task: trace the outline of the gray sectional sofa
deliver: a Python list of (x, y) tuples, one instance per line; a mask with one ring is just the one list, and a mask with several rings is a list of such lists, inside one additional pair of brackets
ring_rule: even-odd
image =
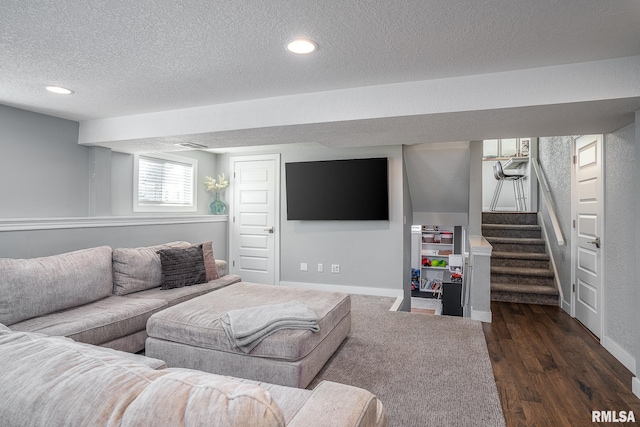
[(40, 426), (52, 427), (63, 426), (150, 426), (157, 427), (226, 426), (355, 427), (383, 427), (387, 425), (385, 412), (379, 400), (366, 390), (346, 385), (324, 381), (312, 390), (300, 389), (211, 374), (187, 369), (165, 369), (162, 361), (77, 342), (61, 337), (52, 337), (36, 333), (16, 332), (0, 324), (0, 424), (7, 427)]
[(53, 336), (65, 336), (77, 341), (134, 353), (144, 349), (147, 336), (146, 323), (151, 315), (168, 307), (240, 281), (240, 276), (228, 275), (226, 261), (215, 260), (220, 278), (205, 283), (173, 289), (160, 290), (161, 268), (160, 259), (156, 252), (161, 249), (190, 247), (190, 242), (173, 242), (168, 244), (138, 248), (121, 248), (115, 249), (105, 246), (46, 257), (27, 259), (0, 259), (0, 322), (15, 331), (37, 332)]

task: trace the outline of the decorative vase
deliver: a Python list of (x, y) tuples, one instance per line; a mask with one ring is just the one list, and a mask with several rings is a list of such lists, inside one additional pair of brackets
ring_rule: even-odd
[(220, 200), (218, 191), (216, 191), (216, 199), (212, 202), (211, 202), (209, 206), (209, 210), (210, 214), (215, 215), (222, 215), (226, 214), (226, 208), (227, 210), (226, 204), (222, 201)]

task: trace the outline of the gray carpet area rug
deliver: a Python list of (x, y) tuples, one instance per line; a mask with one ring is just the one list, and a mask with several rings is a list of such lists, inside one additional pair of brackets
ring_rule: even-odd
[(347, 384), (366, 389), (373, 393), (382, 401), (387, 413), (390, 426), (442, 426), (470, 427), (504, 426), (505, 422), (480, 321), (456, 317), (423, 315), (404, 312), (388, 312), (395, 299), (389, 298), (352, 295), (352, 332), (308, 387), (312, 390), (320, 381), (327, 380)]

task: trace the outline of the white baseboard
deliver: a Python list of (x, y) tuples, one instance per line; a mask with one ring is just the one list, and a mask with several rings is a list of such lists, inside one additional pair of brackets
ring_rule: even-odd
[(399, 311), (397, 310), (401, 307), (404, 300), (404, 297), (397, 297), (396, 300), (389, 310), (390, 311)]
[(618, 344), (610, 338), (604, 335), (601, 341), (603, 347), (608, 351), (621, 363), (635, 375), (636, 373), (636, 359), (626, 351)]
[(640, 398), (640, 380), (638, 377), (634, 377), (632, 380), (632, 390), (635, 395), (639, 398)]
[(571, 304), (568, 302), (564, 300), (561, 300), (561, 307), (564, 311), (570, 315), (571, 315)]
[(482, 322), (491, 323), (492, 319), (492, 315), (491, 311), (480, 311), (474, 310), (472, 306), (471, 309), (471, 319), (480, 321)]
[(280, 281), (280, 285), (295, 288), (307, 289), (355, 294), (390, 297), (395, 298), (404, 298), (404, 289), (377, 288), (360, 286), (336, 285), (332, 284), (324, 284), (301, 282)]

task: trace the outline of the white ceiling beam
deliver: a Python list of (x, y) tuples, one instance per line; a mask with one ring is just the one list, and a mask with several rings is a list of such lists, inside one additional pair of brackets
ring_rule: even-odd
[(632, 98), (640, 96), (640, 56), (479, 75), (364, 87), (261, 99), (152, 113), (92, 120), (80, 122), (79, 144), (100, 144), (101, 142), (157, 138), (238, 130), (398, 117), (478, 111)]

